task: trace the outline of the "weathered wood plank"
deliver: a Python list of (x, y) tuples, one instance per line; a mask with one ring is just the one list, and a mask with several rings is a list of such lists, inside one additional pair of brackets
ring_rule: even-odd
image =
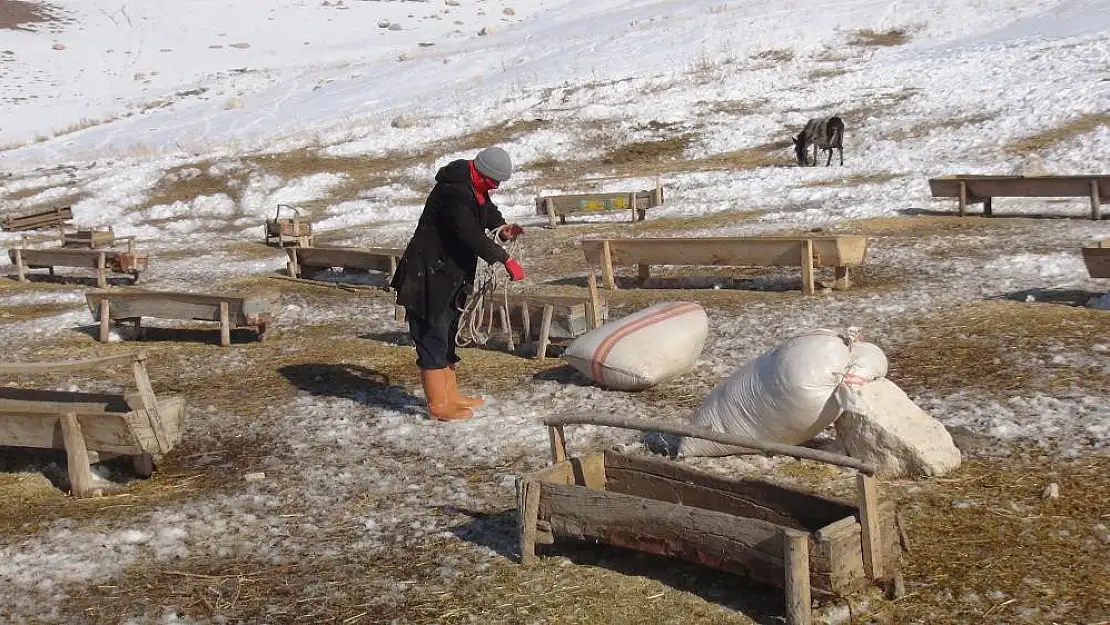
[(859, 235), (842, 235), (817, 237), (745, 237), (590, 239), (580, 242), (587, 262), (606, 271), (605, 247), (609, 249), (612, 264), (624, 266), (640, 265), (739, 266), (777, 266), (802, 267), (802, 247), (804, 241), (811, 241), (813, 248), (813, 267), (840, 267), (861, 265), (866, 255), (868, 237)]
[(784, 534), (784, 558), (786, 565), (785, 587), (786, 595), (786, 617), (787, 625), (811, 625), (811, 603), (809, 539), (807, 534), (787, 530)]
[(94, 317), (98, 317), (100, 302), (110, 301), (109, 311), (111, 320), (115, 321), (146, 317), (220, 322), (220, 303), (227, 303), (230, 321), (238, 326), (251, 326), (270, 321), (271, 298), (191, 293), (129, 290), (125, 291), (94, 291), (86, 293), (87, 304)]
[(404, 252), (402, 248), (300, 247), (287, 249), (291, 262), (295, 262), (301, 268), (334, 268), (369, 270), (389, 273)]
[(1089, 274), (1093, 278), (1110, 278), (1110, 238), (1096, 243), (1082, 246), (1082, 254), (1084, 262)]
[(1099, 197), (1110, 200), (1110, 175), (1037, 176), (1033, 177), (1013, 176), (955, 175), (928, 179), (932, 196), (938, 198), (958, 198), (960, 194), (960, 182), (965, 183), (967, 196), (974, 198), (1002, 197), (1089, 197), (1091, 193), (1091, 183), (1096, 181), (1100, 189)]
[(66, 413), (60, 417), (59, 421), (62, 432), (65, 450), (67, 455), (67, 468), (71, 489), (74, 496), (81, 497), (91, 495), (93, 490), (93, 481), (89, 463), (89, 456), (83, 436), (81, 426), (75, 413)]
[(135, 354), (128, 354), (74, 361), (40, 362), (8, 363), (8, 364), (0, 363), (0, 374), (26, 374), (59, 373), (95, 368), (100, 368), (135, 362), (146, 357), (144, 353), (140, 352)]
[(0, 217), (0, 229), (7, 231), (16, 231), (37, 229), (49, 227), (60, 227), (67, 221), (72, 220), (73, 216), (71, 207), (56, 207), (44, 209), (40, 208), (5, 214)]

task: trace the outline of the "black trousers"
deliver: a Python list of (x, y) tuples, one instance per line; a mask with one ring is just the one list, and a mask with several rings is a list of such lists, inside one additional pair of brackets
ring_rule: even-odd
[(461, 361), (456, 352), (455, 337), (458, 331), (461, 312), (452, 304), (437, 318), (429, 320), (423, 319), (414, 314), (412, 310), (407, 310), (410, 335), (415, 345), (417, 353), (417, 366), (421, 369), (442, 369)]

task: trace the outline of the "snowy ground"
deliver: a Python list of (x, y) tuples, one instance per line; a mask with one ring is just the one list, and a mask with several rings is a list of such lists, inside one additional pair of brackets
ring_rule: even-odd
[[(352, 622), (459, 622), (481, 613), (498, 622), (522, 622), (514, 608), (473, 603), (457, 615), (427, 607), (426, 598), (499, 578), (515, 548), (512, 523), (496, 518), (513, 504), (513, 478), (547, 462), (546, 414), (586, 408), (631, 415), (685, 418), (721, 376), (785, 338), (812, 327), (857, 326), (888, 352), (918, 359), (931, 340), (944, 350), (975, 333), (942, 316), (995, 305), (1001, 333), (1034, 328), (1023, 307), (1057, 306), (1060, 329), (1032, 342), (984, 339), (983, 363), (954, 361), (955, 374), (929, 382), (906, 375), (906, 389), (932, 416), (980, 441), (983, 458), (1031, 446), (1054, 458), (1104, 458), (1110, 419), (1106, 387), (1081, 381), (1110, 377), (1109, 323), (1082, 307), (1046, 302), (1060, 292), (1100, 296), (1109, 285), (1087, 277), (1078, 246), (1110, 235), (1104, 222), (1086, 221), (1086, 201), (995, 200), (996, 212), (1025, 218), (961, 221), (932, 214), (954, 206), (930, 199), (927, 177), (955, 173), (1009, 173), (1036, 154), (1050, 173), (1107, 173), (1110, 134), (1110, 1), (1067, 0), (912, 3), (863, 0), (753, 3), (717, 0), (522, 0), (130, 3), (122, 0), (69, 0), (49, 7), (53, 20), (0, 31), (0, 213), (70, 203), (81, 226), (111, 226), (152, 256), (144, 287), (171, 290), (237, 289), (244, 277), (282, 292), (274, 340), (222, 349), (161, 334), (148, 341), (156, 390), (185, 392), (190, 405), (187, 438), (152, 482), (137, 483), (101, 504), (67, 505), (35, 472), (8, 474), (29, 489), (0, 542), (0, 620), (15, 622), (293, 622), (295, 616)], [(471, 351), (464, 381), (485, 391), (490, 402), (475, 420), (446, 427), (423, 419), (410, 353), (388, 297), (296, 288), (263, 277), (284, 267), (284, 256), (255, 244), (278, 203), (302, 206), (328, 243), (403, 246), (437, 167), (486, 142), (508, 148), (521, 170), (495, 197), (508, 217), (528, 226), (523, 258), (533, 286), (583, 276), (576, 239), (603, 233), (733, 235), (816, 228), (873, 233), (862, 283), (854, 290), (800, 298), (792, 271), (770, 272), (738, 289), (642, 292), (612, 296), (614, 315), (673, 297), (703, 301), (712, 332), (695, 372), (644, 395), (601, 390), (548, 364)], [(128, 351), (133, 343), (96, 344), (80, 284), (18, 286), (0, 285), (0, 331), (11, 359), (52, 359)], [(550, 231), (532, 209), (537, 193), (647, 188), (663, 175), (668, 201), (635, 228), (604, 217)], [(794, 168), (788, 140), (812, 116), (836, 112), (848, 123), (844, 168)], [(1100, 615), (1022, 598), (990, 612), (998, 622), (1099, 622)], [(364, 607), (344, 611), (299, 599), (324, 596), (346, 607), (327, 574), (303, 574), (306, 561), (360, 569)], [(712, 622), (771, 622), (752, 609), (725, 610), (663, 587), (667, 600)], [(252, 596), (247, 574), (264, 569), (284, 571), (305, 596)], [(632, 434), (583, 426), (572, 431), (572, 446), (633, 442)], [(733, 459), (706, 468), (755, 475), (789, 467), (789, 461)], [(137, 579), (162, 589), (199, 579), (210, 585), (142, 603)], [(957, 597), (963, 618), (989, 622), (982, 614), (1007, 598)], [(116, 388), (120, 378), (56, 380), (60, 387)], [(1011, 366), (1023, 385), (1003, 384), (991, 358)], [(1098, 523), (1081, 527), (1103, 550), (1110, 536)], [(594, 620), (646, 622), (652, 609)], [(647, 155), (613, 160), (631, 144)], [(851, 476), (825, 475), (834, 491)], [(5, 248), (20, 241), (18, 233), (0, 233)], [(933, 580), (915, 580), (921, 597)], [(403, 563), (410, 548), (425, 556)]]

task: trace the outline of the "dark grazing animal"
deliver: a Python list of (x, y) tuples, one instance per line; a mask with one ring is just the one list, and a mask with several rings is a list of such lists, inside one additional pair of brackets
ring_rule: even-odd
[[(801, 133), (796, 137), (792, 137), (798, 164), (803, 165), (817, 165), (818, 148), (828, 152), (826, 166), (831, 165), (832, 151), (835, 147), (839, 152), (841, 166), (843, 163), (843, 151), (844, 123), (840, 117), (836, 116), (822, 118), (814, 118), (809, 120)], [(811, 144), (813, 148), (813, 158), (811, 163), (808, 158), (807, 149)]]

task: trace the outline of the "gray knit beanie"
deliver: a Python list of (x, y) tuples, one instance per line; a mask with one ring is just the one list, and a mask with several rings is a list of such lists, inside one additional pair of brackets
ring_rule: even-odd
[(476, 169), (483, 174), (499, 182), (507, 181), (512, 176), (512, 163), (509, 155), (504, 149), (497, 147), (492, 147), (481, 150), (474, 159)]

